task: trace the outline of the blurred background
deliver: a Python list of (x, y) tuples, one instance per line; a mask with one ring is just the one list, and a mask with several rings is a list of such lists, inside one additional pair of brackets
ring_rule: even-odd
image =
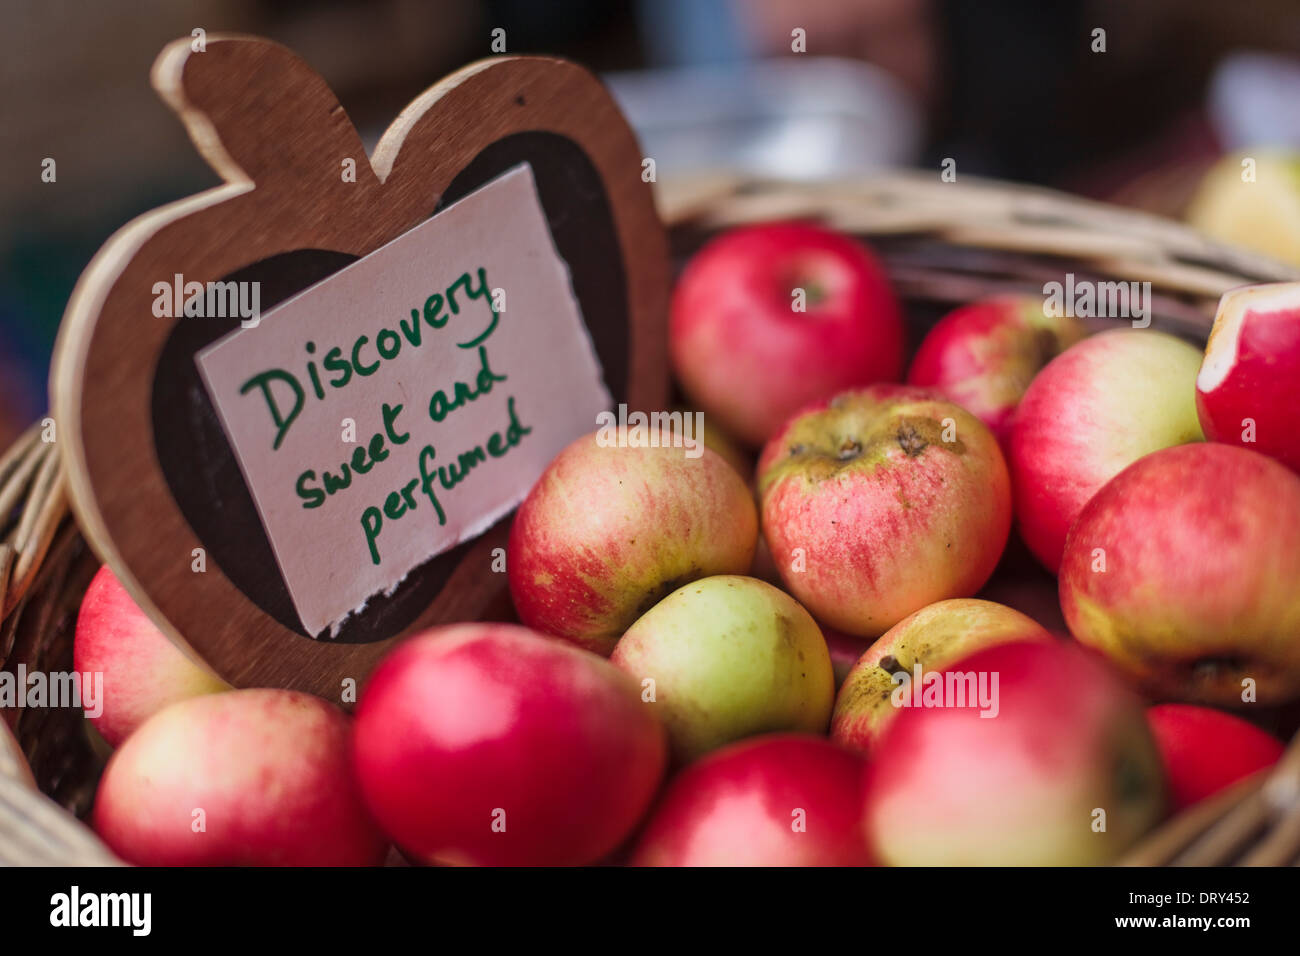
[[(491, 53), (495, 30), (510, 53), (553, 53), (576, 59), (603, 75), (625, 107), (663, 181), (717, 170), (796, 178), (847, 177), (889, 165), (934, 168), (952, 157), (960, 173), (1032, 182), (1182, 218), (1300, 264), (1300, 2), (1291, 0), (747, 0), (0, 0), (0, 449), (46, 409), (46, 372), (57, 326), (75, 280), (101, 243), (130, 217), (217, 183), (147, 82), (150, 65), (163, 44), (198, 29), (257, 33), (289, 45), (328, 80), (370, 146), (411, 97), (452, 69)], [(1269, 157), (1292, 186), (1267, 196), (1269, 227), (1234, 236), (1203, 195), (1214, 168), (1236, 181), (1241, 150)]]

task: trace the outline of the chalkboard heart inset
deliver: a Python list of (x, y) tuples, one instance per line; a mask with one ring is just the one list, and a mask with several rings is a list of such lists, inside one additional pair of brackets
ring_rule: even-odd
[[(144, 215), (116, 234), (87, 268), (69, 304), (56, 353), (52, 390), (74, 511), (87, 538), (171, 638), (235, 685), (297, 687), (337, 699), (344, 679), (361, 680), (391, 642), (424, 626), (500, 612), (505, 577), (490, 570), (492, 550), (504, 546), (507, 521), (420, 566), (386, 599), (373, 601), (331, 640), (311, 640), (301, 629), (236, 460), (195, 369), (195, 353), (230, 331), (238, 320), (154, 318), (151, 292), (158, 281), (260, 281), (264, 309), (374, 251), (522, 161), (531, 165), (548, 227), (563, 258), (611, 395), (638, 408), (662, 408), (668, 397), (663, 325), (668, 291), (668, 250), (634, 136), (604, 87), (580, 66), (549, 58), (500, 57), (468, 66), (420, 95), (392, 124), (369, 161), (354, 128), (323, 80), (283, 47), (254, 37), (209, 37), (203, 52), (180, 40), (165, 49), (154, 66), (153, 82), (225, 185)], [(339, 175), (350, 159), (356, 175)]]

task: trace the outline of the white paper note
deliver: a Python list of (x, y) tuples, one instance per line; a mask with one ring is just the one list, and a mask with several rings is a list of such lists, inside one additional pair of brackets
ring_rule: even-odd
[(596, 428), (596, 415), (612, 405), (563, 260), (549, 232), (529, 165), (516, 167), (400, 237), (264, 314), (256, 326), (234, 331), (198, 354), (200, 372), (242, 469), (301, 622), (311, 635), (332, 629), (375, 594), (390, 592), (410, 571), (433, 556), (484, 531), (517, 505), (552, 458), (573, 439)]

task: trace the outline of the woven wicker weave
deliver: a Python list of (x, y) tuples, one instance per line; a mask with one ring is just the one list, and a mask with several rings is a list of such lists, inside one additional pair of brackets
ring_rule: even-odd
[[(851, 183), (790, 184), (712, 177), (661, 185), (658, 199), (679, 256), (685, 257), (719, 229), (751, 222), (791, 218), (815, 220), (867, 238), (882, 257), (914, 323), (943, 306), (1004, 292), (1042, 294), (1044, 284), (1072, 272), (1078, 281), (1151, 281), (1152, 324), (1201, 342), (1207, 337), (1219, 296), (1230, 287), (1251, 283), (1300, 279), (1300, 271), (1247, 252), (1219, 245), (1176, 223), (1043, 190), (981, 181), (941, 182), (936, 175), (891, 174)], [(57, 441), (45, 443), (37, 425), (0, 459), (0, 658), (6, 669), (70, 670), (75, 611), (97, 565), (68, 514)], [(75, 817), (87, 811), (102, 761), (76, 711), (25, 709), (4, 715), (27, 757), (42, 796), (28, 786), (19, 763), (0, 738), (0, 863), (110, 863), (112, 858)], [(1148, 838), (1124, 862), (1140, 865), (1300, 864), (1300, 737), (1277, 767), (1183, 813)]]

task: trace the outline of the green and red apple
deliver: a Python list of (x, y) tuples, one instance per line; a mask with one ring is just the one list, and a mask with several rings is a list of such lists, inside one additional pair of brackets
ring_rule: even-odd
[(76, 627), (73, 656), (74, 670), (82, 674), (103, 673), (102, 713), (87, 717), (108, 744), (115, 747), (148, 718), (170, 704), (195, 696), (229, 690), (231, 686), (177, 648), (136, 604), (107, 565), (102, 566), (93, 578), (81, 604)]
[(379, 865), (390, 844), (366, 810), (351, 764), (352, 735), (349, 717), (335, 706), (313, 695), (284, 690), (247, 689), (198, 696), (172, 704), (146, 720), (113, 755), (100, 781), (93, 810), (94, 829), (116, 855), (133, 864), (148, 866), (294, 866)]
[(758, 464), (763, 533), (787, 589), (821, 621), (838, 630), (861, 637), (877, 637), (911, 613), (940, 599), (973, 596), (990, 577), (1008, 539), (1012, 507), (1007, 469), (994, 434), (973, 414), (929, 391), (910, 386), (880, 385), (846, 392), (808, 408), (785, 425), (766, 446)]
[(864, 829), (875, 858), (884, 864), (916, 866), (1084, 866), (1111, 863), (1162, 818), (1165, 808), (1165, 782), (1159, 753), (1147, 725), (1142, 702), (1099, 658), (1066, 641), (1035, 641), (990, 646), (956, 661), (944, 671), (943, 681), (984, 682), (991, 706), (962, 706), (945, 695), (939, 706), (905, 707), (885, 729), (869, 761), (864, 802)]
[(883, 269), (860, 241), (810, 223), (770, 223), (739, 228), (715, 238), (690, 260), (678, 283), (670, 306), (669, 345), (674, 370), (686, 393), (712, 419), (744, 441), (759, 447), (797, 409), (850, 387), (899, 379), (903, 366), (904, 335), (901, 310)]
[(894, 676), (902, 673), (911, 678), (917, 671), (938, 671), (979, 649), (1001, 643), (1030, 640), (1054, 640), (1051, 634), (1029, 617), (1004, 605), (977, 599), (950, 599), (926, 606), (898, 623), (871, 645), (852, 668), (838, 692), (831, 723), (831, 739), (854, 750), (867, 753), (899, 710), (893, 698), (900, 683)]
[(1300, 476), (1260, 453), (1217, 443), (1200, 443), (1161, 450), (1139, 459), (1109, 482), (1086, 504), (1069, 534), (1059, 578), (1061, 606), (1070, 631), (1082, 643), (1098, 650), (1156, 698), (1239, 708), (1246, 699), (1275, 705), (1300, 695)]
[(1222, 296), (1197, 380), (1197, 409), (1207, 439), (1233, 444), (1268, 454), (1300, 475), (1300, 431), (1295, 422), (1296, 409), (1300, 407), (1300, 282), (1241, 287)]
[(364, 688), (356, 717), (355, 761), (363, 794), (378, 820), (408, 855), (425, 862), (473, 865), (580, 865), (599, 861), (625, 840), (646, 812), (662, 778), (667, 758), (666, 738), (654, 707), (638, 698), (638, 688), (606, 660), (559, 639), (544, 637), (514, 625), (482, 623), (439, 627), (404, 642), (382, 661)]
[(1012, 416), (1035, 375), (1054, 357), (1086, 336), (1086, 328), (1078, 319), (1064, 314), (1048, 315), (1043, 296), (1001, 296), (968, 304), (945, 315), (925, 336), (909, 370), (907, 383), (932, 389), (971, 412), (983, 421), (1003, 444), (1009, 438)]
[(1019, 533), (1032, 552), (1053, 573), (1058, 569), (1068, 529), (1087, 501), (1111, 478), (1142, 456), (1162, 448), (1203, 440), (1196, 408), (1195, 382), (1202, 355), (1195, 347), (1171, 335), (1151, 330), (1117, 329), (1090, 336), (1053, 359), (1031, 383), (1017, 411), (1008, 450)]
[(610, 660), (640, 685), (643, 699), (652, 701), (667, 729), (675, 761), (683, 763), (742, 737), (783, 730), (825, 733), (835, 692), (832, 663), (818, 625), (800, 604), (783, 591), (757, 579), (733, 574), (704, 578), (674, 591), (637, 620), (616, 645)]
[(860, 829), (863, 759), (819, 737), (807, 734), (771, 734), (740, 741), (708, 755), (682, 771), (668, 786), (640, 835), (630, 863), (637, 866), (863, 866), (871, 863)]
[(533, 629), (570, 640), (582, 647), (606, 655), (636, 619), (680, 585), (712, 574), (747, 573), (753, 560), (758, 531), (756, 505), (744, 479), (714, 451), (701, 447), (699, 457), (688, 457), (681, 447), (624, 447), (600, 442), (595, 432), (571, 443), (548, 467), (519, 508), (510, 533), (507, 562), (510, 591), (520, 620)]

